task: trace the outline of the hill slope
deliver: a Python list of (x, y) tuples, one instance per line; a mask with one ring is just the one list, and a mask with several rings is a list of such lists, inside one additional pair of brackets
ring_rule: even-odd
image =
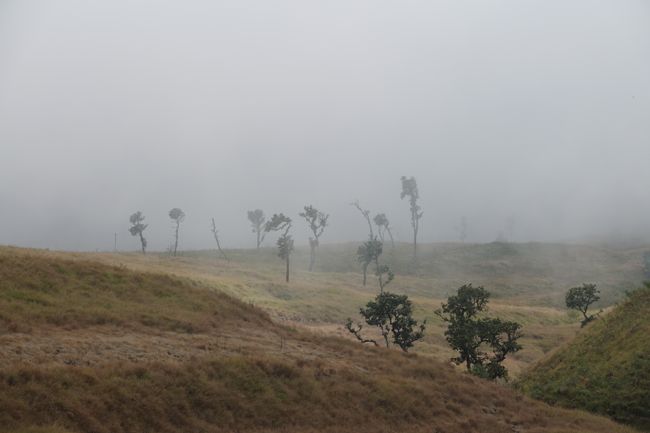
[(650, 430), (650, 285), (631, 293), (627, 300), (612, 311), (584, 329), (574, 340), (543, 361), (521, 379), (519, 386), (531, 396), (568, 407), (586, 409)]
[(0, 247), (0, 431), (43, 433), (86, 432), (299, 432), (524, 432), (631, 432), (609, 420), (581, 412), (554, 408), (527, 398), (510, 389), (459, 373), (450, 366), (420, 355), (369, 347), (337, 338), (324, 337), (278, 325), (260, 310), (186, 278), (130, 270), (93, 262), (79, 256)]

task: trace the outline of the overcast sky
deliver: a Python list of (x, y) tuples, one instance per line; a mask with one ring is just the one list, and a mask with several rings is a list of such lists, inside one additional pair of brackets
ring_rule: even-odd
[(254, 246), (245, 211), (256, 208), (294, 216), (296, 242), (306, 243), (306, 225), (296, 219), (302, 206), (309, 203), (331, 214), (331, 225), (321, 242), (364, 239), (364, 221), (348, 203), (356, 199), (374, 212), (386, 212), (400, 240), (410, 240), (408, 204), (400, 199), (400, 175), (416, 176), (424, 212), (421, 231), (422, 241), (456, 240), (459, 218), (467, 216), (470, 242), (494, 241), (509, 217), (515, 220), (514, 241), (563, 241), (591, 239), (647, 238), (650, 233), (650, 2), (643, 0), (480, 0), (470, 1), (294, 0), (171, 1), (151, 0), (0, 0), (0, 243), (62, 249), (112, 249), (116, 231), (121, 249), (138, 249), (139, 241), (128, 234), (128, 215), (141, 209), (151, 225), (146, 233), (151, 249), (166, 249), (172, 235), (167, 211), (179, 206), (188, 214), (181, 231), (181, 248), (212, 248), (209, 220), (214, 216), (226, 247)]

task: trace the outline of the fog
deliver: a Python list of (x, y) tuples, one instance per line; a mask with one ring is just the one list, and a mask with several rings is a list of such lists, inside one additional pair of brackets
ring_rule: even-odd
[(400, 175), (417, 177), (423, 211), (421, 241), (455, 241), (460, 217), (467, 217), (469, 242), (493, 242), (510, 218), (515, 221), (510, 241), (645, 240), (650, 233), (650, 5), (644, 0), (377, 1), (373, 0), (288, 1), (0, 0), (0, 243), (59, 249), (111, 250), (116, 232), (120, 250), (139, 249), (139, 241), (128, 233), (129, 214), (141, 209), (150, 225), (145, 234), (152, 250), (165, 250), (173, 237), (167, 211), (180, 206), (188, 216), (181, 227), (180, 248), (213, 248), (209, 219), (214, 217), (225, 247), (254, 247), (245, 211), (259, 207), (269, 215), (280, 211), (293, 217), (295, 242), (305, 245), (309, 231), (296, 214), (309, 203), (330, 214), (331, 226), (320, 239), (323, 243), (362, 239), (367, 235), (363, 219), (349, 203), (357, 199), (374, 213), (386, 212), (398, 240), (410, 241), (408, 202), (400, 200)]

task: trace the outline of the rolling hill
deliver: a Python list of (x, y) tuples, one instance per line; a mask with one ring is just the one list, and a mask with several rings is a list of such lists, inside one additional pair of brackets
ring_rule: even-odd
[(650, 431), (650, 283), (631, 293), (629, 297), (613, 310), (582, 330), (575, 339), (559, 349), (520, 379), (519, 386), (526, 393), (536, 398), (567, 407), (580, 408), (605, 415)]
[[(357, 343), (283, 325), (260, 309), (216, 289), (217, 276), (207, 284), (200, 279), (156, 271), (156, 265), (142, 270), (104, 263), (110, 259), (92, 255), (58, 253), (0, 247), (0, 431), (34, 433), (109, 432), (393, 432), (573, 432), (632, 432), (627, 428), (585, 412), (555, 408), (530, 399), (506, 387), (471, 377), (428, 356), (362, 346)], [(227, 274), (219, 284), (236, 289), (237, 280)]]

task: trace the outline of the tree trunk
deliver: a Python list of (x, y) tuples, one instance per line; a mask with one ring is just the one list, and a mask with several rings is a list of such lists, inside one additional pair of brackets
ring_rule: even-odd
[(145, 254), (146, 254), (145, 247), (145, 241), (143, 237), (142, 232), (139, 233), (139, 234), (141, 242), (142, 253)]
[(366, 284), (367, 274), (367, 269), (368, 265), (364, 265), (363, 268), (363, 285), (365, 288)]
[(258, 227), (256, 231), (257, 236), (257, 240), (256, 247), (258, 251), (260, 248), (260, 228)]
[(288, 255), (287, 254), (286, 261), (286, 271), (285, 278), (287, 283), (289, 282), (290, 278), (290, 259)]
[(178, 240), (179, 228), (180, 222), (177, 221), (177, 223), (175, 233), (175, 240), (174, 251), (173, 255), (176, 256), (177, 254)]
[(391, 241), (391, 245), (393, 249), (395, 246), (393, 237), (391, 232), (389, 228), (386, 229), (386, 230), (389, 235)]

